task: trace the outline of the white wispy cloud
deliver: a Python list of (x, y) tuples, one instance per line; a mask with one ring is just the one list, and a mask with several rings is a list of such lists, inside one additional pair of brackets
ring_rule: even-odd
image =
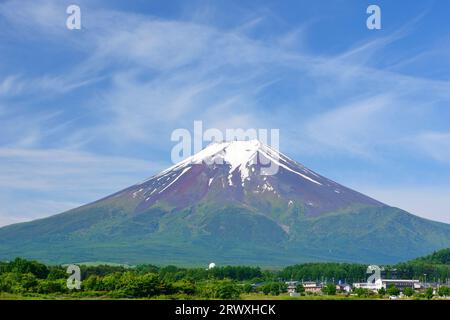
[(10, 96), (15, 95), (21, 92), (23, 87), (22, 83), (18, 83), (18, 78), (20, 78), (16, 75), (10, 75), (1, 80), (0, 81), (0, 96), (6, 95)]
[[(35, 190), (40, 191), (50, 191), (54, 189), (59, 189), (65, 191), (75, 191), (89, 195), (89, 190), (106, 190), (115, 191), (110, 187), (124, 187), (133, 182), (133, 178), (141, 177), (143, 172), (155, 173), (163, 168), (162, 164), (157, 164), (147, 161), (123, 157), (103, 156), (85, 152), (60, 149), (38, 149), (0, 148), (0, 160), (6, 165), (0, 166), (0, 188)], [(98, 182), (94, 186), (88, 182), (93, 179)]]
[(431, 157), (437, 161), (445, 163), (450, 165), (450, 132), (425, 132), (419, 134), (416, 138), (411, 141), (413, 145), (421, 150), (427, 155)]
[(373, 153), (374, 143), (379, 144), (385, 143), (386, 137), (385, 127), (378, 125), (386, 121), (390, 121), (389, 116), (390, 111), (395, 113), (395, 106), (391, 97), (386, 94), (361, 100), (326, 112), (315, 117), (309, 121), (306, 127), (307, 133), (312, 140), (328, 147), (327, 149), (334, 152), (348, 152), (359, 156), (370, 157)]
[(9, 223), (26, 221), (41, 217), (52, 215), (101, 198), (137, 182), (143, 179), (143, 174), (151, 175), (158, 172), (169, 164), (153, 162), (124, 157), (102, 156), (86, 152), (60, 149), (0, 148), (0, 201), (2, 205), (0, 211), (0, 226)]

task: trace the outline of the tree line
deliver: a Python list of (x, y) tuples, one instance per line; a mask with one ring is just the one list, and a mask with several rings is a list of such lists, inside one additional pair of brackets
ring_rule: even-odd
[[(367, 281), (367, 265), (351, 263), (308, 263), (289, 266), (279, 270), (262, 270), (258, 267), (244, 266), (227, 266), (208, 269), (202, 268), (183, 268), (175, 266), (167, 266), (161, 267), (149, 264), (138, 265), (133, 267), (106, 265), (80, 265), (82, 283), (81, 290), (68, 291), (67, 281), (68, 275), (64, 266), (56, 265), (49, 265), (20, 258), (7, 262), (0, 262), (0, 292), (4, 292), (16, 294), (67, 294), (93, 296), (104, 296), (122, 298), (146, 298), (160, 296), (187, 298), (191, 297), (227, 299), (239, 298), (240, 294), (254, 292), (276, 295), (287, 291), (286, 281), (294, 280), (301, 281), (320, 281), (325, 283), (332, 284), (342, 281), (349, 283)], [(443, 253), (435, 254), (428, 259), (418, 259), (408, 262), (384, 267), (384, 278), (422, 279), (426, 274), (427, 280), (434, 280), (444, 282), (450, 278), (450, 263), (448, 259), (447, 250)], [(333, 294), (333, 284), (325, 287), (326, 294)], [(368, 294), (361, 290), (356, 294), (363, 295)], [(298, 291), (303, 291), (299, 286)]]
[(0, 262), (0, 292), (20, 294), (74, 294), (91, 296), (104, 295), (114, 298), (148, 298), (158, 296), (179, 296), (180, 298), (194, 296), (211, 299), (236, 299), (244, 292), (249, 292), (252, 288), (251, 283), (262, 281), (265, 277), (260, 268), (243, 266), (228, 266), (209, 269), (197, 268), (181, 268), (174, 266), (159, 267), (152, 265), (139, 265), (132, 268), (121, 266), (102, 265), (92, 266), (80, 265), (82, 282), (80, 291), (74, 290), (70, 291), (67, 287), (67, 277), (66, 268), (62, 266), (48, 266), (41, 263), (20, 258), (14, 260), (9, 262)]

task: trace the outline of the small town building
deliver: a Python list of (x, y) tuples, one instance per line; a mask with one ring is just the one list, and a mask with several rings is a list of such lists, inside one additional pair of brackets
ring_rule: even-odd
[(418, 286), (420, 287), (420, 283), (419, 280), (413, 280), (395, 279), (382, 279), (382, 287), (386, 289), (387, 288), (392, 285), (400, 289), (404, 289), (410, 287), (408, 288), (413, 288), (413, 289)]
[(380, 279), (372, 283), (365, 282), (361, 283), (353, 283), (353, 287), (356, 288), (362, 288), (367, 289), (373, 291), (377, 291), (381, 289), (382, 288), (386, 289), (393, 285), (399, 289), (401, 290), (407, 288), (420, 289), (421, 287), (419, 280), (399, 279)]
[(318, 293), (320, 293), (323, 287), (323, 285), (321, 284), (315, 283), (317, 282), (313, 282), (307, 281), (309, 282), (303, 282), (302, 284), (305, 290), (305, 292)]
[(287, 285), (287, 293), (292, 297), (296, 297), (300, 296), (300, 293), (297, 292), (297, 287), (299, 283), (299, 281), (288, 281), (284, 283)]

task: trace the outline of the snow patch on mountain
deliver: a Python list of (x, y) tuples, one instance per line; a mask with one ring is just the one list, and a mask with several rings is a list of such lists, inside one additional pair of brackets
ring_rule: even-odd
[(161, 193), (172, 185), (184, 174), (191, 168), (189, 167), (185, 168), (184, 168), (181, 173), (166, 186), (160, 191), (158, 192)]
[[(305, 180), (320, 186), (324, 185), (319, 181), (321, 177), (273, 148), (264, 144), (257, 140), (216, 142), (210, 144), (205, 148), (199, 152), (174, 165), (154, 176), (138, 184), (137, 186), (150, 183), (153, 189), (152, 194), (157, 190), (159, 194), (167, 190), (187, 172), (193, 165), (204, 164), (213, 168), (217, 166), (226, 165), (228, 169), (226, 178), (228, 186), (234, 186), (233, 181), (233, 177), (236, 173), (240, 178), (240, 186), (244, 189), (246, 183), (251, 180), (251, 175), (256, 174), (255, 169), (256, 164), (260, 166), (260, 175), (268, 175), (267, 170), (268, 166), (276, 166), (295, 174)], [(208, 184), (208, 188), (212, 185), (213, 177), (209, 177)], [(133, 194), (134, 198), (138, 194)]]

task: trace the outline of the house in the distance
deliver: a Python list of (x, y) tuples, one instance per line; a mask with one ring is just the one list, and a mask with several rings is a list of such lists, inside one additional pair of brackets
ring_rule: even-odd
[(302, 284), (305, 290), (305, 292), (318, 293), (320, 293), (323, 287), (323, 285), (316, 282), (309, 281), (307, 282), (302, 282)]
[(300, 295), (297, 291), (297, 286), (299, 282), (297, 281), (288, 281), (284, 283), (287, 285), (287, 292), (291, 297), (295, 297)]

